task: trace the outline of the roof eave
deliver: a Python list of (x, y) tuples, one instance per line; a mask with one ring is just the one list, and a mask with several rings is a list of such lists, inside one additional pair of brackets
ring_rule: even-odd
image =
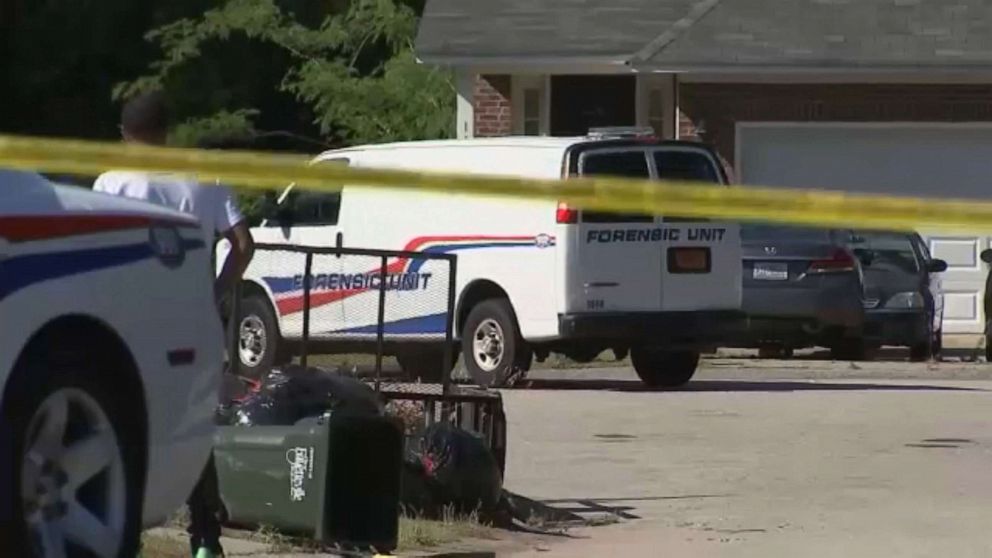
[(630, 64), (632, 70), (644, 73), (667, 73), (690, 74), (698, 73), (715, 74), (740, 74), (745, 75), (768, 74), (911, 74), (916, 73), (939, 74), (958, 74), (979, 71), (992, 71), (992, 59), (987, 63), (973, 63), (963, 64), (943, 63), (931, 65), (863, 64), (824, 64), (820, 63), (756, 64), (739, 63), (725, 64), (701, 64), (634, 62)]
[(630, 71), (628, 55), (564, 56), (533, 55), (493, 56), (454, 55), (426, 53), (418, 53), (417, 58), (420, 63), (457, 68), (484, 68), (492, 70), (499, 70), (518, 71), (522, 69), (532, 69), (552, 67), (600, 67), (605, 70)]

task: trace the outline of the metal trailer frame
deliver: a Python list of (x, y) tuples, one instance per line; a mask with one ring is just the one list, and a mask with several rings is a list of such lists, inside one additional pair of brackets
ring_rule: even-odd
[[(442, 367), (453, 361), (456, 300), (457, 256), (453, 254), (339, 247), (321, 247), (262, 243), (255, 246), (255, 251), (287, 252), (305, 255), (303, 290), (303, 330), (300, 345), (300, 366), (307, 367), (309, 354), (312, 262), (315, 255), (379, 257), (379, 289), (376, 339), (374, 389), (386, 402), (400, 400), (421, 403), (423, 407), (426, 427), (441, 421), (447, 421), (459, 427), (476, 432), (487, 442), (498, 462), (501, 472), (505, 472), (506, 448), (506, 421), (500, 392), (481, 388), (452, 385), (450, 373), (444, 373), (438, 390), (438, 384), (381, 382), (382, 362), (385, 345), (386, 270), (389, 258), (444, 261), (448, 262), (449, 268), (446, 318)], [(239, 357), (239, 325), (241, 290), (240, 283), (233, 296), (228, 330), (230, 345), (229, 365), (232, 371), (236, 369)]]

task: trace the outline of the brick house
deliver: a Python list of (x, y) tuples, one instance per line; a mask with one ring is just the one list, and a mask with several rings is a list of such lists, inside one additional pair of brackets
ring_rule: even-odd
[[(739, 182), (962, 197), (992, 196), (992, 0), (427, 0), (416, 47), (422, 62), (453, 68), (457, 72), (458, 137), (516, 134), (569, 135), (585, 133), (591, 126), (614, 125), (652, 126), (663, 138), (700, 139), (715, 145)], [(932, 251), (951, 265), (946, 277), (945, 333), (981, 333), (983, 326), (981, 303), (986, 271), (977, 254), (990, 243), (988, 236), (929, 236)]]

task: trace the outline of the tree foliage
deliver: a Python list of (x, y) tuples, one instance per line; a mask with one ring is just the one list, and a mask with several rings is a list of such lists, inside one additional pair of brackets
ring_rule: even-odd
[[(314, 2), (297, 1), (295, 13), (274, 0), (229, 0), (197, 17), (180, 19), (152, 30), (146, 37), (161, 49), (162, 56), (150, 64), (148, 74), (115, 87), (114, 97), (120, 99), (148, 89), (165, 88), (187, 114), (202, 117), (187, 122), (172, 135), (180, 143), (191, 143), (202, 135), (230, 132), (250, 133), (255, 127), (271, 128), (274, 124), (257, 125), (268, 116), (266, 109), (252, 105), (251, 95), (230, 94), (208, 100), (196, 97), (210, 95), (199, 86), (225, 73), (241, 84), (261, 70), (270, 78), (266, 93), (288, 95), (298, 104), (295, 115), (309, 119), (323, 136), (351, 143), (438, 138), (449, 136), (453, 129), (454, 95), (450, 73), (417, 63), (412, 52), (417, 20), (416, 7), (399, 0), (356, 0), (320, 3), (326, 13), (313, 10)], [(216, 83), (216, 90), (230, 92), (229, 85)], [(192, 107), (207, 107), (207, 114), (196, 114)]]

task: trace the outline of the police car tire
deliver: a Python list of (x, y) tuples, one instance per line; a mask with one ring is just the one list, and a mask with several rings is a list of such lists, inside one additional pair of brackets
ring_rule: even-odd
[(677, 351), (665, 350), (648, 347), (636, 347), (631, 349), (631, 360), (636, 373), (643, 383), (649, 387), (677, 387), (686, 384), (694, 375), (700, 359), (700, 353), (692, 351)]
[(0, 530), (0, 547), (6, 556), (33, 556), (26, 527), (22, 519), (24, 513), (20, 486), (21, 468), (19, 456), (23, 453), (30, 423), (42, 403), (50, 396), (60, 390), (69, 389), (80, 391), (97, 403), (113, 428), (123, 464), (126, 513), (117, 556), (121, 558), (130, 558), (136, 555), (140, 546), (141, 524), (140, 520), (144, 497), (142, 459), (146, 448), (136, 440), (140, 433), (127, 425), (134, 425), (126, 400), (103, 379), (106, 375), (105, 364), (79, 353), (53, 351), (48, 354), (26, 354), (15, 368), (6, 398), (7, 404), (0, 419), (0, 501)]
[(257, 316), (262, 323), (265, 330), (266, 344), (263, 354), (258, 364), (254, 366), (246, 364), (241, 358), (240, 352), (234, 356), (237, 360), (239, 375), (253, 379), (260, 379), (266, 376), (276, 364), (282, 363), (284, 359), (280, 358), (283, 343), (279, 332), (277, 320), (274, 311), (266, 298), (258, 295), (250, 295), (242, 301), (240, 309), (240, 316), (235, 328), (240, 328), (241, 321), (246, 317), (253, 315)]
[[(511, 304), (506, 298), (495, 298), (481, 301), (470, 310), (463, 326), (461, 339), (464, 367), (475, 384), (485, 388), (507, 387), (524, 376), (530, 367), (533, 355), (521, 336)], [(473, 350), (473, 336), (480, 323), (490, 319), (496, 321), (503, 333), (503, 359), (494, 370), (485, 370), (478, 366)]]

